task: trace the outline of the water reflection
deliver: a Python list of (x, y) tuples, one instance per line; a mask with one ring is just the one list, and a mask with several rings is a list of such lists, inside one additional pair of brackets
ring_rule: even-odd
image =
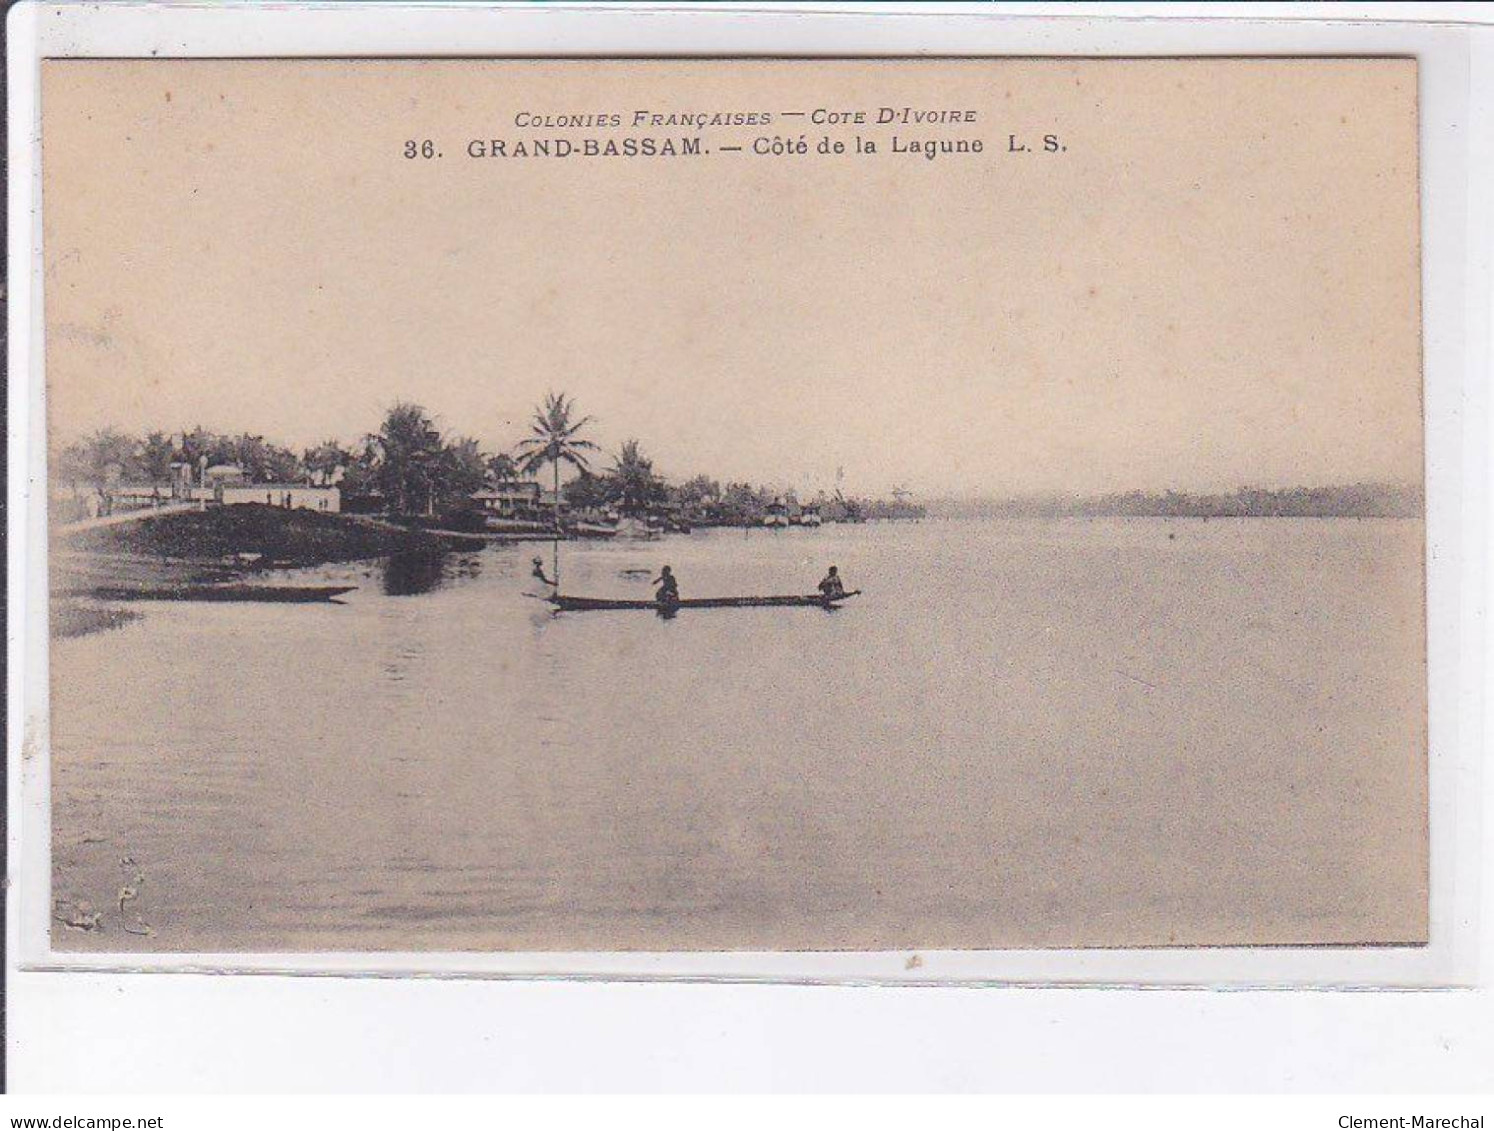
[(437, 588), (450, 579), (476, 577), (482, 566), (476, 554), (457, 555), (438, 550), (400, 552), (390, 555), (383, 563), (382, 589), (385, 594), (391, 596), (406, 596), (427, 593)]
[[(1416, 860), (1414, 797), (1385, 816), (1352, 782), (1416, 778), (1418, 669), (1414, 624), (1384, 610), (1416, 607), (1421, 526), (1253, 520), (1191, 525), (1119, 520), (864, 525), (816, 532), (702, 532), (667, 544), (685, 595), (805, 592), (831, 560), (867, 594), (830, 616), (818, 608), (697, 611), (663, 622), (653, 610), (553, 615), (530, 573), (531, 545), (364, 563), (317, 577), (361, 584), (343, 607), (158, 603), (127, 631), (57, 641), (52, 650), (53, 895), (103, 912), (106, 931), (53, 930), (58, 949), (251, 950), (713, 949), (886, 943), (890, 925), (928, 924), (935, 940), (967, 945), (1087, 939), (1105, 922), (1133, 923), (1142, 937), (1186, 907), (1200, 924), (1325, 922), (1382, 913), (1339, 902), (1367, 882), (1366, 821), (1394, 831), (1397, 858)], [(660, 547), (597, 542), (563, 547), (565, 592), (645, 600)], [(149, 879), (122, 913), (117, 900), (128, 855)], [(314, 678), (286, 679), (285, 655)], [(138, 913), (156, 937), (126, 933)], [(1284, 876), (1256, 890), (1240, 876)], [(1361, 939), (1378, 924), (1343, 923)]]

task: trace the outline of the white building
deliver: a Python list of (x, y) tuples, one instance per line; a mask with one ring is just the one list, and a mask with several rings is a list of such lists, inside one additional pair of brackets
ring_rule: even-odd
[(329, 513), (340, 512), (340, 488), (334, 486), (324, 487), (301, 484), (225, 484), (213, 488), (215, 500), (225, 505), (257, 504), (294, 509), (304, 509)]

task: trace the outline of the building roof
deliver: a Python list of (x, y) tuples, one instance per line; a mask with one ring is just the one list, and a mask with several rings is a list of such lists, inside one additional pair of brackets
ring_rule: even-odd
[(485, 488), (473, 493), (470, 497), (474, 499), (508, 499), (520, 495), (538, 497), (540, 493), (540, 486), (536, 483), (515, 482), (510, 484), (502, 484), (492, 487)]
[(231, 484), (225, 485), (225, 490), (266, 491), (341, 491), (336, 485), (323, 486), (301, 483), (267, 483), (253, 483)]

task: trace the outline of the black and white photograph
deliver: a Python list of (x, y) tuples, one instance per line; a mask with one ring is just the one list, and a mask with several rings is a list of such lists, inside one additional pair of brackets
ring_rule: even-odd
[(42, 65), (53, 950), (88, 952), (804, 951), (1426, 943), (1429, 880), (1417, 62), (1408, 58), (813, 60), (52, 60)]

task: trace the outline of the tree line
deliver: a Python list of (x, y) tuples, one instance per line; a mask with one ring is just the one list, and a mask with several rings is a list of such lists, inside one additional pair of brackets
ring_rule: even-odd
[(1368, 482), (1334, 486), (1275, 488), (1243, 487), (1233, 492), (1195, 493), (1172, 491), (1151, 492), (1137, 491), (1082, 497), (1053, 494), (986, 500), (947, 500), (930, 503), (931, 512), (942, 517), (1160, 517), (1190, 518), (1301, 517), (1420, 517), (1423, 512), (1423, 492), (1419, 487), (1401, 484)]
[[(230, 465), (240, 469), (249, 484), (338, 484), (346, 502), (371, 501), (374, 508), (401, 515), (457, 518), (474, 510), (474, 493), (529, 478), (549, 479), (552, 504), (578, 511), (612, 509), (629, 516), (670, 509), (693, 521), (735, 525), (759, 523), (775, 502), (798, 506), (796, 495), (741, 481), (721, 482), (705, 474), (674, 484), (664, 479), (637, 439), (626, 439), (610, 458), (586, 434), (592, 423), (564, 393), (550, 393), (534, 411), (528, 433), (509, 451), (490, 452), (470, 436), (443, 432), (424, 406), (403, 400), (388, 409), (378, 430), (351, 444), (331, 439), (298, 452), (254, 434), (215, 433), (200, 426), (183, 433), (152, 432), (136, 437), (114, 429), (101, 430), (54, 452), (52, 476), (56, 482), (74, 484), (169, 483), (174, 465), (185, 465), (195, 476), (204, 467)], [(829, 520), (876, 517), (891, 504), (826, 496), (822, 491), (813, 501)], [(560, 481), (563, 466), (575, 473), (563, 486)]]

